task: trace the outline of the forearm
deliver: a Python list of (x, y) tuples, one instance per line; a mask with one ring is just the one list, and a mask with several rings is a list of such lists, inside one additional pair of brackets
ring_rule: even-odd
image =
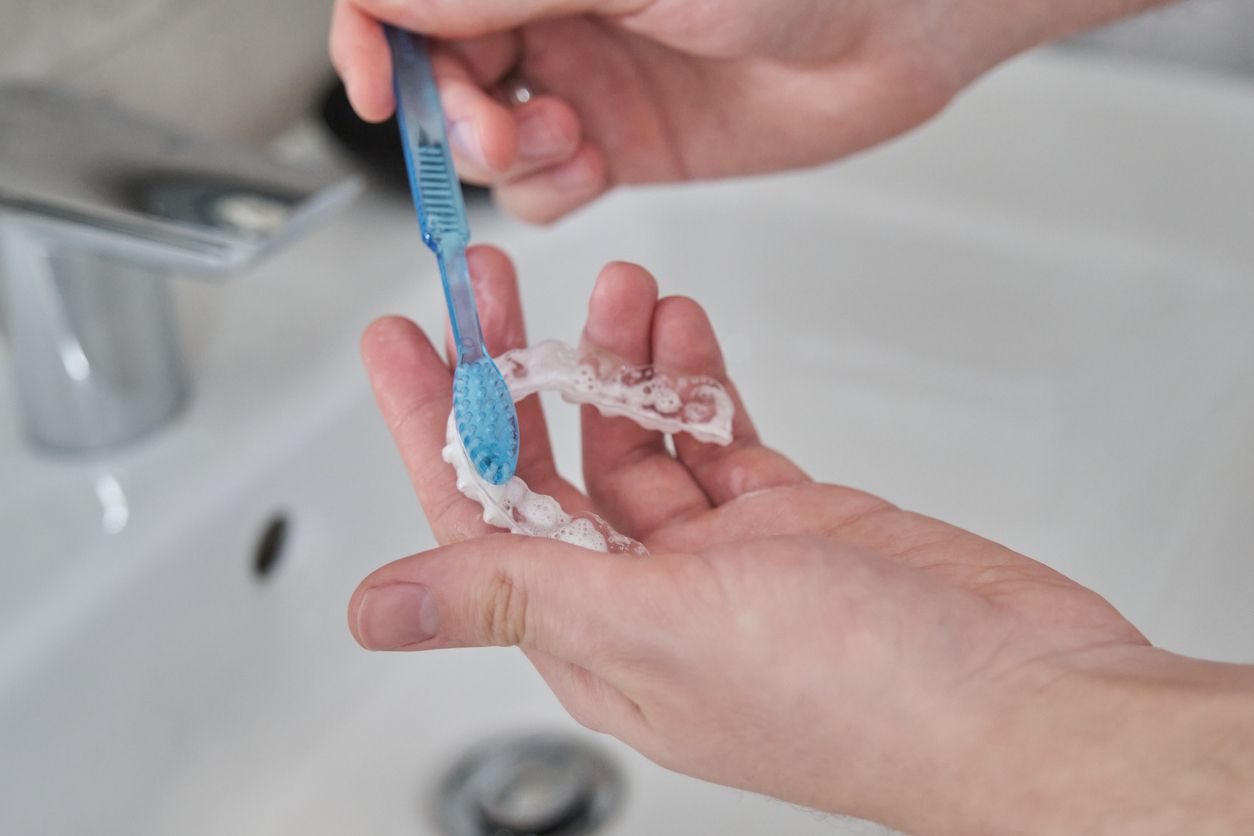
[(973, 790), (968, 833), (1221, 834), (1254, 832), (1254, 667), (1201, 662), (1143, 646), (1086, 651), (1038, 664), (1018, 687), (1003, 717), (990, 726), (990, 736), (972, 774), (980, 777)]

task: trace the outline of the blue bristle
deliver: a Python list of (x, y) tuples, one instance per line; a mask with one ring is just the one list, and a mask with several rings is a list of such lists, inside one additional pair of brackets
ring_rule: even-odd
[(453, 402), (456, 425), (467, 453), (481, 476), (493, 484), (502, 484), (514, 475), (519, 451), (519, 431), (516, 412), (510, 392), (499, 371), (487, 357), (472, 363), (458, 365), (454, 376)]

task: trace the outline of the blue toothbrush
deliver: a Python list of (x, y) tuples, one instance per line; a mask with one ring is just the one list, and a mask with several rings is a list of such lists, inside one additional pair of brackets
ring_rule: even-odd
[(481, 476), (493, 484), (503, 484), (515, 474), (520, 442), (517, 414), (512, 397), (496, 365), (486, 351), (466, 261), (469, 228), (460, 187), (449, 151), (444, 120), (425, 37), (388, 26), (386, 32), (393, 59), (397, 117), (414, 201), (424, 242), (435, 253), (441, 274), (458, 358), (453, 387), (453, 411), (463, 446)]

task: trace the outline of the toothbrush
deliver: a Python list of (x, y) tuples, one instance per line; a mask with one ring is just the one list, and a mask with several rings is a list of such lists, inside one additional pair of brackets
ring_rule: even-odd
[(393, 59), (397, 118), (412, 192), (423, 240), (436, 256), (444, 289), (457, 355), (453, 389), (454, 419), (465, 451), (481, 477), (495, 485), (503, 484), (515, 474), (520, 442), (517, 413), (507, 385), (485, 347), (466, 260), (469, 229), (463, 199), (450, 154), (444, 119), (425, 37), (388, 26), (386, 32)]

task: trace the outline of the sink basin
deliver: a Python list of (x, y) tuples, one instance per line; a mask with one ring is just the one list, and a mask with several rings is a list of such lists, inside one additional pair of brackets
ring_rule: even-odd
[[(1254, 562), (1249, 497), (1254, 494), (1254, 174), (1247, 147), (1254, 130), (1254, 88), (1037, 54), (996, 72), (932, 125), (888, 147), (822, 170), (745, 181), (623, 192), (550, 229), (531, 229), (477, 208), (475, 239), (504, 246), (519, 263), (532, 336), (575, 339), (594, 272), (610, 257), (637, 260), (656, 272), (665, 290), (704, 301), (724, 339), (731, 367), (764, 435), (820, 478), (854, 485), (1000, 540), (1098, 589), (1165, 648), (1211, 658), (1254, 663)], [(434, 544), (365, 385), (355, 348), (360, 330), (378, 314), (403, 313), (436, 330), (444, 313), (437, 277), (404, 198), (375, 192), (328, 229), (229, 286), (177, 286), (197, 398), (179, 423), (142, 444), (95, 461), (46, 459), (21, 444), (9, 390), (0, 401), (0, 833), (77, 834), (437, 834), (431, 798), (448, 767), (494, 734), (550, 730), (588, 739), (621, 769), (628, 794), (601, 834), (882, 833), (869, 823), (816, 814), (666, 772), (612, 741), (577, 729), (517, 651), (499, 649), (410, 655), (365, 654), (348, 637), (343, 610), (355, 582), (379, 564)], [(556, 402), (550, 412), (560, 468), (578, 472), (577, 411)]]

